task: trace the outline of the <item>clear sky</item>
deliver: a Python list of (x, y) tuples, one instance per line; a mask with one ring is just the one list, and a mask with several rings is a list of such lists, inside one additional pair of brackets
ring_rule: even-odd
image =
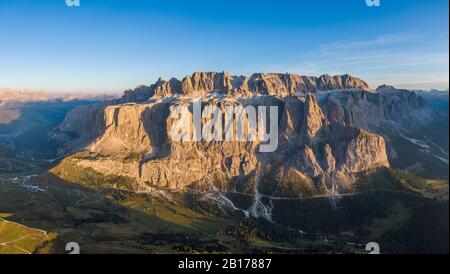
[(448, 88), (449, 58), (448, 0), (381, 0), (381, 7), (368, 7), (363, 0), (224, 0), (81, 0), (81, 7), (67, 7), (64, 0), (0, 0), (0, 88), (7, 88), (72, 92), (117, 92), (143, 84), (153, 83), (159, 77), (182, 77), (195, 71), (227, 71), (233, 74), (249, 75), (254, 72), (289, 72), (305, 75), (338, 74), (347, 73), (364, 78), (373, 87), (385, 83), (405, 88)]

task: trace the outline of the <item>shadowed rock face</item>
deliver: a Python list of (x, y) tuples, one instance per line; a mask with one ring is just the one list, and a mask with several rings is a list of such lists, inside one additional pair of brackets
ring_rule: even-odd
[(243, 76), (235, 76), (231, 75), (226, 72), (219, 73), (215, 72), (196, 72), (191, 76), (187, 76), (181, 81), (175, 78), (173, 78), (167, 81), (160, 78), (156, 83), (150, 86), (140, 86), (133, 90), (126, 91), (122, 99), (123, 102), (141, 102), (155, 96), (159, 98), (177, 94), (186, 95), (203, 96), (210, 92), (233, 96), (252, 95), (269, 95), (283, 97), (300, 94), (313, 93), (320, 91), (328, 90), (359, 89), (370, 90), (369, 86), (361, 79), (347, 75), (339, 75), (335, 76), (323, 75), (319, 77), (301, 76), (293, 74), (257, 73), (249, 77)]
[[(187, 77), (181, 82), (175, 79), (168, 81), (162, 80), (150, 87), (141, 87), (134, 91), (126, 91), (122, 101), (106, 106), (94, 106), (88, 109), (77, 109), (67, 116), (61, 128), (64, 132), (77, 132), (78, 138), (67, 144), (69, 148), (82, 139), (86, 148), (99, 157), (77, 160), (76, 164), (94, 169), (103, 173), (132, 177), (138, 182), (136, 191), (144, 191), (153, 186), (183, 191), (189, 188), (206, 189), (214, 186), (225, 191), (254, 193), (256, 177), (261, 178), (259, 187), (265, 194), (282, 193), (280, 187), (298, 185), (302, 192), (294, 194), (298, 196), (323, 194), (328, 195), (352, 191), (355, 179), (358, 174), (389, 165), (385, 139), (373, 132), (383, 123), (401, 123), (405, 118), (417, 117), (425, 119), (429, 113), (423, 101), (412, 92), (398, 91), (371, 93), (364, 82), (350, 76), (339, 76), (303, 77), (290, 74), (255, 74), (248, 78), (232, 76), (225, 73), (194, 73), (192, 77)], [(175, 106), (184, 105), (192, 109), (192, 100), (190, 95), (201, 96), (203, 106), (210, 105), (223, 110), (228, 106), (278, 106), (279, 142), (278, 149), (273, 153), (259, 153), (260, 142), (177, 142), (169, 138), (174, 119), (169, 116)], [(322, 92), (318, 90), (335, 90), (331, 92)], [(129, 101), (139, 101), (139, 103), (123, 103)]]
[(389, 122), (404, 123), (403, 127), (411, 123), (420, 123), (432, 119), (433, 112), (428, 108), (424, 99), (412, 91), (391, 89), (389, 90), (381, 90), (374, 93), (361, 90), (345, 91), (331, 94), (324, 99), (323, 108), (327, 111), (327, 116), (332, 123), (343, 125), (349, 125), (366, 129), (372, 129), (384, 122)]

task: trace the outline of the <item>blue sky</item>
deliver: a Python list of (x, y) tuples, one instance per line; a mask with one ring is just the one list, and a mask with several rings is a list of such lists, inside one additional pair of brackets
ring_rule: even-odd
[(289, 72), (305, 75), (338, 74), (347, 73), (361, 77), (374, 87), (383, 83), (405, 88), (448, 88), (449, 61), (448, 0), (381, 0), (381, 7), (368, 7), (363, 0), (312, 0), (308, 1), (266, 0), (230, 0), (226, 1), (204, 0), (81, 0), (81, 7), (67, 7), (64, 0), (0, 0), (0, 88), (77, 92), (118, 92), (137, 85), (153, 83), (159, 77), (182, 77), (195, 71), (227, 71), (233, 74), (249, 75), (254, 72)]

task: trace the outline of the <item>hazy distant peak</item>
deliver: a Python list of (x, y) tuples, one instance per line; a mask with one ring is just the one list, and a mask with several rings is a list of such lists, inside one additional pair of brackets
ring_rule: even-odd
[(115, 99), (119, 96), (116, 95), (80, 93), (48, 93), (44, 91), (35, 91), (21, 90), (17, 90), (6, 88), (0, 88), (0, 101), (28, 102), (40, 102), (54, 100), (70, 101), (75, 100), (84, 100), (101, 101), (105, 101)]

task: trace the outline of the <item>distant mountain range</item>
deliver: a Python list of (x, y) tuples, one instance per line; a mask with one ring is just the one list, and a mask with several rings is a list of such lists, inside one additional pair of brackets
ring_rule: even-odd
[(21, 103), (30, 102), (40, 102), (54, 100), (68, 101), (75, 100), (81, 100), (104, 101), (116, 99), (119, 95), (107, 94), (67, 93), (51, 93), (43, 91), (13, 90), (15, 89), (0, 88), (0, 103), (5, 101), (14, 102), (23, 102)]

